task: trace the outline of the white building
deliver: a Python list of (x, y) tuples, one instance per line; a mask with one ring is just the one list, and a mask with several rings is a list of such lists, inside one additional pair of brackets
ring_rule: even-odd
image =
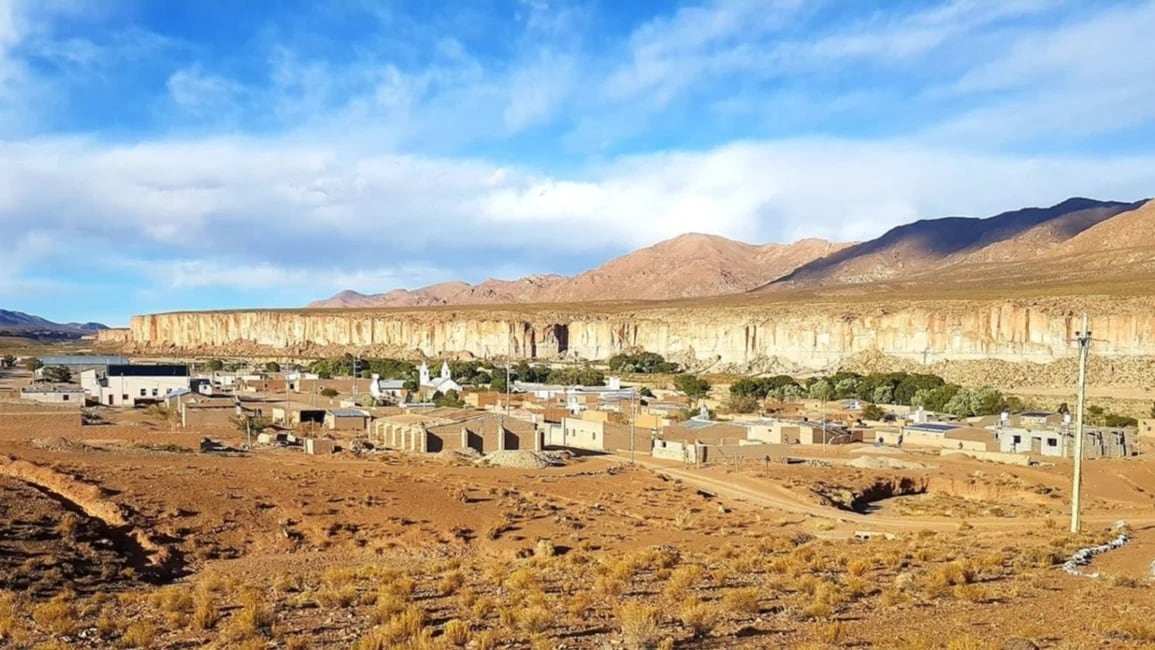
[(379, 374), (372, 374), (370, 382), (369, 391), (372, 396), (379, 400), (385, 400), (400, 401), (403, 397), (405, 392), (404, 385), (406, 380), (396, 379), (381, 379)]
[(462, 387), (451, 378), (451, 372), (447, 362), (443, 362), (440, 372), (439, 377), (431, 379), (429, 367), (424, 360), (419, 370), (419, 384), (421, 388), (433, 391), (438, 391), (444, 394), (451, 390), (461, 393)]
[(59, 385), (34, 384), (21, 389), (20, 399), (42, 403), (85, 406), (85, 391), (80, 386), (63, 384)]
[(102, 404), (112, 406), (134, 406), (139, 402), (153, 403), (162, 401), (172, 392), (178, 389), (190, 389), (190, 378), (187, 365), (110, 365), (105, 373), (99, 374), (94, 370), (85, 371), (81, 377), (81, 385), (88, 395)]

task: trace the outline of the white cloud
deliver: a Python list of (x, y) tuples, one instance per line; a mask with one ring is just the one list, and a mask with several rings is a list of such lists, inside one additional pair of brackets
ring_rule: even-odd
[(166, 87), (172, 100), (177, 107), (195, 115), (220, 117), (224, 114), (233, 113), (236, 109), (236, 103), (244, 90), (242, 86), (226, 78), (206, 73), (198, 67), (175, 71), (167, 80)]
[(808, 236), (859, 240), (911, 219), (957, 214), (982, 216), (1028, 204), (1052, 204), (1074, 194), (1136, 200), (1155, 186), (1155, 157), (1037, 159), (933, 149), (907, 142), (856, 142), (840, 140), (753, 141), (727, 145), (709, 151), (642, 155), (618, 159), (571, 176), (551, 176), (529, 169), (498, 166), (484, 161), (374, 154), (348, 142), (308, 145), (280, 140), (220, 139), (206, 142), (156, 142), (123, 148), (78, 140), (47, 140), (0, 148), (0, 228), (20, 241), (43, 241), (47, 233), (67, 233), (95, 253), (107, 251), (129, 259), (156, 259), (165, 281), (180, 288), (233, 284), (240, 287), (310, 286), (384, 289), (504, 259), (503, 251), (601, 251), (637, 247), (689, 231), (710, 232), (751, 241), (790, 240)]

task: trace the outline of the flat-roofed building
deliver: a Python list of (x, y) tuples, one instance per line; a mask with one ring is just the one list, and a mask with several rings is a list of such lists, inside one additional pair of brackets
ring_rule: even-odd
[(80, 386), (72, 384), (35, 384), (21, 389), (19, 397), (23, 400), (49, 404), (72, 405), (79, 407), (84, 406), (86, 393)]
[(137, 365), (116, 364), (108, 366), (103, 373), (91, 370), (82, 373), (81, 384), (93, 399), (110, 406), (135, 406), (142, 403), (150, 404), (163, 402), (169, 393), (178, 389), (189, 389), (191, 382), (187, 365), (179, 364)]

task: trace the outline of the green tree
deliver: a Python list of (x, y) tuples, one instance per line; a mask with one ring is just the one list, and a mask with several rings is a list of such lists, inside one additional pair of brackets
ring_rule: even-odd
[(825, 401), (829, 401), (833, 397), (834, 393), (833, 389), (828, 381), (822, 379), (812, 383), (808, 391), (810, 398)]
[(605, 386), (605, 374), (587, 365), (578, 367), (568, 367), (552, 369), (548, 377), (550, 383), (569, 385), (594, 386)]
[(494, 369), (489, 382), (489, 386), (490, 390), (504, 393), (507, 389), (507, 375), (505, 369)]
[[(1068, 403), (1063, 402), (1058, 406), (1057, 413), (1065, 415), (1070, 413), (1070, 409)], [(1155, 405), (1152, 408), (1152, 413), (1155, 414)], [(1155, 415), (1152, 416), (1155, 417)]]
[(708, 381), (704, 380), (693, 374), (682, 374), (675, 377), (673, 381), (674, 387), (688, 396), (694, 399), (699, 399), (706, 396), (709, 392), (711, 385)]
[(879, 421), (885, 417), (885, 413), (882, 408), (875, 404), (868, 404), (863, 408), (862, 415), (862, 420)]
[(366, 407), (376, 407), (381, 405), (380, 401), (377, 398), (370, 394), (363, 394), (358, 397), (357, 403), (361, 406)]
[(281, 367), (279, 363), (275, 361), (271, 361), (266, 363), (264, 367), (267, 372), (277, 373), (281, 372)]
[(254, 435), (264, 431), (272, 426), (272, 420), (267, 417), (251, 415), (242, 415), (230, 418), (230, 421), (236, 429), (242, 432), (250, 432)]
[(757, 397), (750, 395), (738, 395), (740, 396), (731, 395), (727, 402), (727, 407), (731, 412), (738, 413), (754, 413), (760, 411), (761, 402)]
[(444, 407), (459, 408), (465, 406), (465, 402), (461, 398), (456, 390), (451, 389), (442, 394), (439, 390), (435, 394), (432, 401), (437, 407)]
[(1133, 427), (1138, 426), (1138, 421), (1136, 418), (1114, 414), (1113, 413), (1104, 415), (1104, 422), (1105, 426), (1114, 428)]
[(0, 358), (0, 368), (12, 368), (15, 364), (16, 359), (12, 354), (7, 354)]
[(320, 390), (320, 394), (325, 397), (329, 398), (333, 398), (339, 395), (339, 391), (334, 388), (330, 387), (326, 387)]
[(404, 380), (402, 387), (403, 389), (411, 393), (419, 390), (418, 379), (417, 377), (409, 377)]
[(24, 359), (23, 365), (26, 370), (33, 371), (37, 370), (43, 367), (43, 363), (37, 358), (32, 357)]
[(888, 384), (883, 384), (875, 387), (870, 395), (869, 399), (876, 404), (893, 404), (893, 387)]
[(642, 387), (639, 392), (640, 397), (652, 398), (656, 397), (649, 387)]
[(224, 362), (219, 359), (210, 359), (207, 363), (207, 367), (209, 371), (220, 371), (224, 369)]
[(650, 374), (659, 373), (663, 374), (680, 372), (682, 368), (679, 364), (666, 361), (662, 355), (651, 352), (641, 351), (639, 352), (623, 352), (610, 357), (608, 364), (610, 370), (616, 372)]
[(68, 383), (72, 382), (72, 374), (71, 370), (63, 366), (49, 366), (42, 369), (42, 375), (45, 380), (55, 383)]

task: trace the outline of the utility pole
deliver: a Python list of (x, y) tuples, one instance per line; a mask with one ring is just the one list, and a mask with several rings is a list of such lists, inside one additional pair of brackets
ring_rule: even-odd
[(1071, 528), (1072, 533), (1079, 533), (1080, 519), (1082, 464), (1084, 452), (1084, 410), (1086, 379), (1086, 368), (1091, 340), (1088, 315), (1084, 312), (1082, 330), (1076, 334), (1079, 347), (1079, 365), (1076, 410), (1074, 462), (1072, 497)]
[(823, 453), (826, 454), (826, 403), (824, 398), (821, 404), (822, 430), (822, 445)]
[(632, 465), (635, 464), (635, 446), (636, 426), (637, 404), (637, 388), (632, 386), (631, 399), (631, 411), (630, 434), (630, 461)]
[(354, 355), (353, 359), (352, 372), (352, 397), (354, 401), (356, 401), (357, 395), (358, 363), (359, 359), (357, 355)]
[(506, 389), (505, 412), (506, 417), (510, 415), (511, 383), (512, 342), (512, 332), (510, 337), (507, 341), (507, 359), (506, 368), (507, 372)]

